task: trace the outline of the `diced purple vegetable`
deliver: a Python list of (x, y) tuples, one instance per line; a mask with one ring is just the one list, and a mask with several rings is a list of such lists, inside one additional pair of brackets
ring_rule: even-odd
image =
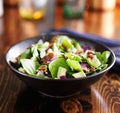
[(88, 46), (83, 46), (83, 50), (86, 51), (86, 50), (90, 50), (92, 49)]
[(83, 70), (86, 70), (87, 69), (87, 65), (85, 63), (81, 63), (81, 66)]
[(66, 76), (65, 75), (61, 75), (60, 78), (61, 79), (66, 79)]

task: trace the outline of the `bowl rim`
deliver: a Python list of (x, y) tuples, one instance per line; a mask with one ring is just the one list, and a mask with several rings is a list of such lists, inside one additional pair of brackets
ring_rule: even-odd
[[(57, 81), (67, 81), (82, 80), (92, 78), (96, 76), (98, 76), (106, 72), (115, 64), (116, 58), (114, 52), (111, 50), (113, 49), (111, 49), (105, 45), (101, 43), (91, 39), (84, 39), (88, 41), (88, 42), (91, 41), (100, 45), (110, 51), (113, 58), (113, 60), (111, 64), (105, 69), (99, 72), (97, 72), (88, 76), (79, 78), (72, 78), (62, 79), (48, 78), (40, 78), (36, 76), (32, 76), (28, 74), (23, 73), (14, 68), (9, 62), (9, 60), (7, 58), (8, 54), (12, 48), (13, 48), (17, 45), (23, 42), (25, 42), (29, 40), (38, 39), (36, 38), (41, 39), (41, 36), (45, 36), (42, 34), (41, 35), (33, 37), (32, 37), (25, 39), (22, 40), (12, 45), (7, 51), (5, 55), (5, 60), (9, 68), (14, 72), (23, 76), (39, 80), (44, 80), (48, 81), (46, 80)], [(72, 35), (73, 34), (65, 33), (68, 35)], [(85, 38), (81, 37), (79, 37), (83, 39)], [(46, 37), (46, 34), (45, 35)]]

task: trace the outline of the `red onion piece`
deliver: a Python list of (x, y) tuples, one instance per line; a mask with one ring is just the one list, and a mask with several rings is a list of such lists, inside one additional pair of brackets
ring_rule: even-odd
[(65, 75), (61, 75), (60, 78), (61, 79), (66, 79), (66, 76)]

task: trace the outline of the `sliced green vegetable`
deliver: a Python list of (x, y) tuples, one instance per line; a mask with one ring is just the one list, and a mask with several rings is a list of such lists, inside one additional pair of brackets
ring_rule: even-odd
[(55, 55), (59, 56), (61, 53), (58, 48), (56, 43), (55, 42), (53, 46), (53, 50), (55, 54)]
[(61, 67), (65, 68), (68, 72), (69, 68), (68, 64), (67, 66), (66, 60), (62, 57), (59, 58), (53, 61), (49, 64), (49, 70), (52, 76), (52, 78), (56, 78), (57, 76), (58, 68)]
[(80, 44), (81, 43), (79, 43), (74, 39), (72, 39), (74, 45), (77, 50), (81, 50), (82, 48)]
[(95, 52), (95, 53), (97, 57), (100, 61), (102, 64), (102, 53), (98, 52)]
[(63, 35), (60, 36), (59, 35), (56, 41), (57, 44), (62, 45), (64, 39), (70, 40), (71, 39), (67, 36)]
[(67, 59), (66, 61), (68, 65), (72, 70), (81, 71), (82, 71), (81, 65), (80, 65), (78, 61), (74, 60)]
[(97, 71), (101, 71), (105, 69), (106, 67), (107, 69), (108, 64), (102, 64), (95, 70)]
[(108, 59), (110, 55), (110, 52), (108, 51), (104, 51), (102, 54), (103, 63), (107, 63)]
[(72, 75), (75, 79), (76, 78), (86, 77), (86, 75), (82, 70), (81, 72), (75, 73)]
[(25, 71), (23, 67), (19, 67), (18, 70), (23, 73), (25, 73)]
[(92, 58), (88, 58), (86, 59), (88, 64), (96, 68), (98, 68), (101, 64), (100, 60), (95, 56)]
[(32, 56), (31, 53), (31, 49), (29, 48), (27, 48), (26, 51), (25, 51), (20, 55), (18, 60), (18, 64), (20, 64), (20, 60), (23, 59), (30, 58)]
[(66, 46), (66, 49), (71, 49), (73, 46), (70, 40), (66, 39), (65, 38), (62, 42), (62, 44), (65, 48)]
[(71, 53), (66, 53), (65, 56), (71, 60), (75, 60), (79, 62), (82, 62), (82, 58), (78, 55), (74, 55)]
[(32, 52), (32, 56), (33, 54), (32, 59), (34, 60), (38, 60), (39, 58), (38, 48), (38, 44), (37, 44), (33, 45), (33, 47), (31, 48)]
[(63, 67), (59, 67), (58, 70), (57, 74), (57, 78), (61, 78), (59, 77), (64, 75), (65, 77), (66, 75), (67, 69)]
[(40, 54), (40, 58), (42, 58), (46, 55), (46, 51), (48, 46), (47, 41), (46, 44), (38, 44), (38, 48), (37, 48)]
[(96, 52), (96, 55), (97, 57), (101, 62), (103, 64), (107, 63), (108, 59), (110, 56), (110, 51), (103, 51), (102, 53), (98, 52)]
[(35, 75), (36, 73), (36, 65), (34, 61), (30, 59), (22, 59), (20, 60), (24, 70), (29, 74), (31, 75)]

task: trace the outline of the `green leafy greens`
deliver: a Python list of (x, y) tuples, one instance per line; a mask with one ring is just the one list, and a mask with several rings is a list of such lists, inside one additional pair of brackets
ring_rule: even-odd
[(35, 76), (45, 78), (63, 79), (70, 78), (79, 78), (89, 76), (94, 73), (104, 70), (108, 65), (108, 59), (110, 56), (110, 52), (108, 51), (104, 51), (102, 52), (96, 51), (89, 47), (89, 49), (85, 49), (84, 45), (82, 45), (76, 41), (76, 40), (64, 35), (60, 35), (60, 36), (54, 36), (50, 42), (44, 42), (41, 40), (38, 41), (38, 43), (32, 45), (24, 51), (21, 55), (16, 58), (17, 60), (16, 64), (18, 68), (17, 69), (23, 73), (29, 74), (31, 76)]

